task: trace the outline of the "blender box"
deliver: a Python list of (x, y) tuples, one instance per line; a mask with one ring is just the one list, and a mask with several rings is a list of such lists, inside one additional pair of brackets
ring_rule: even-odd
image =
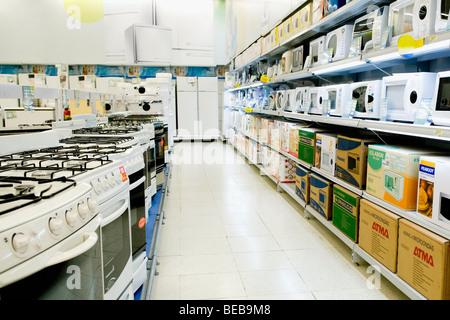
[(450, 240), (444, 238), (406, 219), (400, 219), (399, 226), (397, 275), (411, 286), (426, 298), (430, 300), (446, 300), (450, 299), (450, 249)]
[(358, 242), (359, 209), (361, 197), (339, 185), (334, 184), (333, 188), (333, 192), (332, 219), (333, 225), (355, 242)]
[(417, 209), (418, 217), (430, 221), (435, 224), (447, 229), (450, 229), (450, 191), (448, 186), (450, 179), (450, 157), (440, 156), (420, 156), (419, 179), (417, 189)]
[(310, 189), (310, 177), (311, 171), (302, 167), (303, 166), (297, 165), (296, 168), (296, 183), (295, 192), (298, 197), (307, 204), (309, 203)]
[(324, 217), (325, 219), (330, 220), (332, 216), (332, 202), (333, 192), (332, 188), (333, 184), (332, 182), (312, 172), (310, 175), (310, 206), (316, 211)]
[(358, 245), (366, 252), (392, 272), (396, 274), (397, 268), (398, 230), (399, 221), (401, 217), (384, 208), (377, 205), (366, 199), (360, 199), (359, 226), (359, 230)]
[(326, 172), (327, 172), (334, 176), (335, 170), (336, 155), (337, 139), (337, 134), (329, 133), (316, 133), (316, 164), (315, 166)]
[(367, 160), (367, 174), (366, 189), (367, 193), (392, 204), (404, 210), (416, 210), (417, 200), (417, 189), (419, 170), (419, 160), (421, 155), (436, 153), (436, 151), (411, 147), (373, 144), (369, 146)]
[(316, 139), (316, 134), (322, 132), (326, 132), (326, 129), (316, 128), (301, 128), (299, 131), (299, 136), (298, 157), (299, 159), (313, 166), (315, 165)]
[(336, 158), (336, 169), (335, 176), (340, 179), (360, 189), (364, 189), (366, 182), (367, 160), (368, 146), (378, 142), (374, 139), (364, 139), (347, 137), (347, 136), (338, 135)]

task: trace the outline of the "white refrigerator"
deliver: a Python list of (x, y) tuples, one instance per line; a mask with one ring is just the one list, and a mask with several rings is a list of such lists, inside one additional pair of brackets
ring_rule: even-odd
[(218, 88), (218, 77), (177, 77), (177, 139), (216, 139), (220, 136), (219, 123)]

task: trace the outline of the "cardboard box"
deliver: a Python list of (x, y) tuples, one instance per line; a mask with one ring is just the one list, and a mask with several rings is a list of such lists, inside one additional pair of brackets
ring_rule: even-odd
[(302, 128), (299, 131), (299, 135), (298, 158), (301, 160), (313, 166), (315, 165), (316, 139), (316, 133), (326, 132), (326, 129), (316, 128)]
[(401, 217), (365, 199), (360, 200), (359, 234), (358, 243), (361, 248), (392, 272), (397, 273), (398, 226)]
[(291, 17), (291, 32), (292, 36), (297, 33), (300, 32), (301, 16), (301, 10), (297, 10)]
[(392, 204), (404, 210), (416, 210), (417, 202), (417, 190), (419, 170), (419, 160), (421, 155), (436, 153), (436, 151), (400, 146), (391, 146), (372, 144), (368, 148), (367, 173), (367, 178), (366, 189), (368, 193), (376, 197)]
[(310, 206), (321, 215), (328, 220), (331, 220), (332, 215), (333, 183), (330, 181), (314, 173), (310, 173)]
[(278, 169), (275, 174), (275, 178), (281, 182), (282, 183), (292, 183), (296, 181), (296, 165), (294, 161), (289, 159), (283, 155), (280, 154), (279, 158), (278, 159), (279, 163), (278, 165)]
[(289, 128), (289, 154), (293, 155), (294, 157), (298, 158), (298, 149), (300, 137), (300, 133), (299, 132), (303, 126), (299, 125), (295, 125)]
[(334, 176), (335, 172), (336, 162), (337, 135), (332, 133), (331, 133), (316, 133), (316, 166), (322, 170), (331, 174)]
[(312, 4), (310, 1), (308, 4), (301, 9), (300, 10), (299, 14), (300, 16), (300, 30), (298, 31), (302, 31), (308, 28), (312, 23)]
[(339, 185), (335, 184), (333, 188), (333, 204), (332, 215), (333, 225), (335, 226), (352, 240), (355, 242), (358, 242), (359, 219), (359, 211), (360, 201), (361, 197)]
[(270, 130), (272, 127), (273, 129), (273, 124), (274, 120), (272, 119), (263, 118), (261, 121), (260, 138), (262, 143), (264, 143), (269, 144)]
[(428, 230), (405, 219), (401, 219), (399, 225), (398, 254), (398, 259), (397, 272), (398, 276), (429, 300), (446, 300), (450, 299), (450, 252), (449, 248), (450, 244), (450, 240), (444, 238)]
[(296, 194), (301, 200), (305, 202), (305, 204), (309, 204), (310, 188), (310, 177), (311, 171), (306, 169), (299, 165), (297, 165), (296, 168), (296, 186), (295, 190)]
[(290, 145), (290, 128), (294, 127), (295, 125), (294, 123), (284, 122), (280, 122), (280, 134), (281, 144), (280, 146), (282, 151), (289, 153)]
[(347, 137), (347, 136), (338, 135), (338, 139), (336, 157), (336, 169), (335, 176), (340, 179), (360, 189), (364, 189), (366, 183), (367, 161), (368, 146), (371, 144), (377, 143), (377, 141), (373, 139), (363, 139)]
[(450, 179), (450, 157), (438, 156), (421, 156), (420, 159), (419, 174), (419, 178), (417, 190), (417, 207), (418, 217), (422, 218), (442, 227), (450, 230), (450, 192), (448, 186)]

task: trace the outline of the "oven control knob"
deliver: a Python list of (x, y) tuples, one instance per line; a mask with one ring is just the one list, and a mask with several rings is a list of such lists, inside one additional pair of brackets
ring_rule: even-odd
[(83, 202), (78, 205), (78, 213), (82, 219), (85, 219), (87, 215), (87, 214), (89, 211), (87, 204)]
[(87, 205), (89, 209), (92, 213), (96, 213), (98, 210), (98, 204), (96, 199), (92, 198), (88, 198), (87, 201)]
[(117, 183), (123, 182), (122, 181), (122, 175), (120, 171), (121, 170), (117, 171), (114, 175), (116, 179)]
[(109, 176), (108, 174), (108, 181), (111, 187), (113, 187), (117, 182), (117, 181), (113, 175), (112, 172)]
[(69, 209), (71, 210), (67, 210), (65, 214), (65, 218), (67, 223), (70, 227), (74, 227), (78, 217), (77, 211), (76, 213), (75, 210)]
[(107, 176), (106, 175), (102, 178), (101, 179), (101, 183), (103, 187), (104, 190), (108, 190), (109, 188), (109, 184)]
[(29, 241), (28, 236), (22, 233), (15, 233), (12, 238), (12, 246), (15, 251), (20, 254), (24, 254), (27, 250)]
[(102, 187), (101, 183), (99, 179), (97, 179), (93, 181), (92, 184), (93, 187), (95, 192), (98, 194), (100, 194), (102, 191)]
[(62, 219), (54, 217), (49, 219), (49, 228), (52, 234), (57, 235), (59, 235), (61, 232), (61, 228), (62, 230), (63, 223)]

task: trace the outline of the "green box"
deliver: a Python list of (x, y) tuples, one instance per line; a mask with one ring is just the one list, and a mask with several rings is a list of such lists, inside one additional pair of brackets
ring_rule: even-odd
[(344, 188), (339, 185), (334, 185), (333, 192), (333, 210), (332, 219), (333, 225), (355, 242), (359, 241), (358, 240), (359, 218), (359, 211), (360, 201), (361, 197), (350, 191)]
[(326, 132), (326, 129), (316, 128), (303, 128), (299, 130), (299, 136), (298, 157), (299, 159), (313, 166), (315, 165), (315, 159), (316, 137), (316, 133), (321, 132)]

